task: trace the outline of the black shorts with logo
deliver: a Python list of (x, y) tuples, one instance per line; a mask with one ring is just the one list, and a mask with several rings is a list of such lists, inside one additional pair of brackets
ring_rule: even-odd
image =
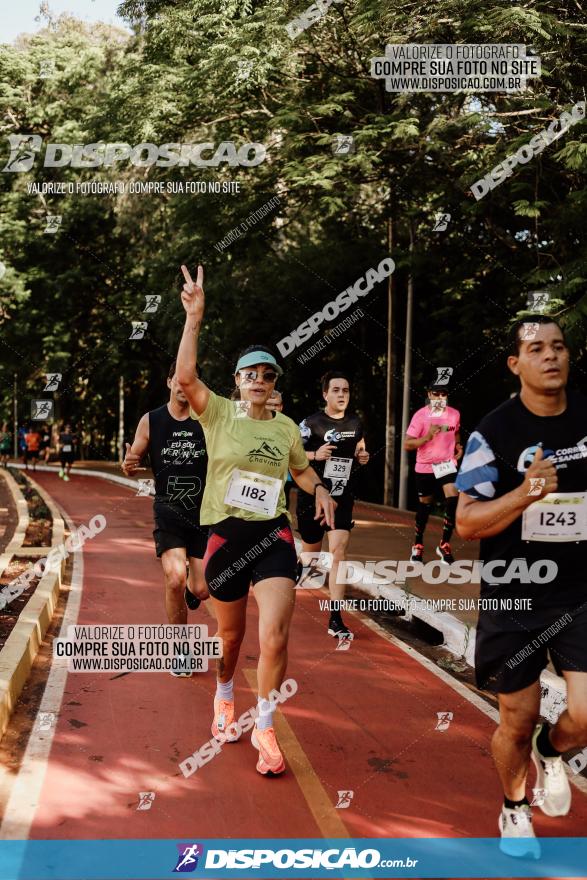
[[(320, 520), (315, 519), (316, 511), (314, 497), (298, 489), (296, 510), (297, 522), (297, 528), (304, 543), (312, 544), (321, 542), (325, 533), (331, 530), (329, 526), (320, 524)], [(350, 531), (354, 526), (353, 516), (354, 496), (350, 493), (346, 492), (333, 498), (337, 504), (335, 515), (335, 529)]]
[(416, 472), (416, 485), (418, 497), (423, 497), (434, 496), (437, 488), (448, 484), (455, 483), (457, 472), (438, 478), (435, 477), (434, 473), (420, 473)]
[[(547, 614), (542, 613), (540, 625), (532, 624), (522, 611), (517, 615), (504, 612), (496, 613), (480, 611), (476, 633), (475, 658), (475, 674), (478, 687), (498, 693), (511, 693), (525, 688), (537, 681), (550, 658), (558, 674), (567, 671), (587, 672), (587, 602), (560, 608), (549, 609)], [(519, 621), (517, 628), (512, 627), (512, 619)]]
[(251, 583), (255, 584), (265, 579), (277, 577), (289, 579), (295, 583), (297, 568), (297, 556), (292, 532), (287, 516), (283, 514), (277, 518), (261, 521), (231, 517), (211, 526), (204, 561), (204, 572), (210, 595), (217, 600), (227, 602), (238, 600), (247, 594)]
[(153, 534), (155, 540), (156, 554), (158, 558), (167, 550), (177, 548), (185, 548), (187, 557), (204, 558), (208, 536), (208, 528), (199, 525), (198, 520), (194, 521), (194, 514), (183, 510), (179, 510), (171, 504), (160, 501), (154, 501), (154, 515), (155, 527)]

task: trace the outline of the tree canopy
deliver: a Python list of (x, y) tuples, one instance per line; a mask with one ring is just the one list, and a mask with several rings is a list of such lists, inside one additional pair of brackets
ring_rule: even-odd
[[(394, 261), (392, 323), (388, 325), (388, 289), (384, 281), (357, 303), (365, 316), (304, 364), (296, 360), (303, 347), (285, 358), (285, 411), (298, 420), (320, 406), (319, 377), (327, 368), (343, 368), (351, 375), (354, 407), (363, 415), (373, 458), (364, 494), (380, 502), (385, 441), (387, 335), (392, 333), (395, 420), (399, 432), (408, 278), (412, 279), (415, 303), (411, 408), (421, 405), (422, 385), (436, 365), (454, 366), (453, 396), (466, 432), (514, 387), (503, 365), (506, 326), (526, 311), (528, 291), (547, 290), (572, 343), (576, 376), (585, 378), (586, 262), (584, 243), (587, 152), (584, 122), (580, 122), (478, 201), (469, 187), (584, 97), (586, 25), (578, 2), (499, 3), (464, 0), (393, 4), (362, 0), (333, 3), (320, 19), (292, 40), (285, 28), (306, 6), (278, 0), (127, 0), (120, 6), (130, 30), (85, 24), (69, 16), (50, 18), (41, 32), (0, 47), (3, 164), (9, 155), (8, 135), (35, 133), (45, 144), (264, 144), (268, 158), (256, 166), (161, 167), (117, 162), (108, 167), (43, 167), (39, 160), (30, 172), (0, 174), (0, 297), (0, 355), (2, 410), (9, 419), (15, 372), (25, 420), (30, 398), (42, 396), (46, 372), (62, 372), (63, 380), (55, 395), (57, 415), (84, 427), (90, 457), (112, 456), (117, 416), (118, 376), (124, 376), (127, 435), (131, 433), (141, 413), (164, 400), (166, 371), (175, 353), (184, 315), (179, 301), (180, 263), (206, 265), (207, 310), (200, 354), (205, 377), (213, 389), (228, 394), (237, 351), (254, 342), (274, 345), (390, 254)], [(387, 43), (522, 43), (542, 60), (542, 73), (521, 93), (392, 93), (370, 72), (372, 58), (383, 55)], [(93, 195), (29, 193), (30, 184), (95, 182), (114, 182), (239, 184), (239, 192), (218, 192)], [(257, 222), (245, 221), (276, 196), (280, 202)], [(143, 338), (129, 339), (133, 321), (148, 323)], [(334, 152), (334, 139), (352, 136), (349, 152)], [(46, 233), (47, 215), (61, 215), (57, 233)], [(156, 312), (145, 312), (146, 296), (161, 296)], [(218, 244), (242, 224), (246, 230), (224, 247)], [(434, 227), (438, 213), (451, 215), (444, 231)]]

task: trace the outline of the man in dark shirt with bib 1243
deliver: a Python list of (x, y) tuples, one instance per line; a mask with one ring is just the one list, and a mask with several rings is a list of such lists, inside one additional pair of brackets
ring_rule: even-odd
[[(502, 850), (512, 855), (538, 854), (526, 786), (530, 758), (536, 767), (536, 803), (547, 816), (565, 816), (571, 807), (571, 791), (561, 754), (587, 744), (587, 577), (584, 565), (587, 535), (587, 399), (566, 389), (569, 370), (569, 352), (560, 326), (547, 315), (536, 315), (514, 324), (508, 367), (521, 381), (521, 391), (486, 416), (470, 436), (456, 485), (460, 492), (456, 526), (463, 539), (480, 539), (483, 571), (475, 660), (477, 685), (497, 692), (501, 719), (492, 741), (492, 751), (505, 796), (499, 820)], [(540, 675), (550, 657), (558, 673), (565, 677), (568, 704), (554, 725), (538, 724), (541, 698)]]

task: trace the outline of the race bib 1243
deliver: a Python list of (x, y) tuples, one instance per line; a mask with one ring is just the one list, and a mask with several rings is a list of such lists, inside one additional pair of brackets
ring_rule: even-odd
[(528, 541), (570, 542), (587, 540), (587, 491), (576, 493), (549, 493), (543, 498), (531, 504), (524, 512), (522, 526), (522, 539)]

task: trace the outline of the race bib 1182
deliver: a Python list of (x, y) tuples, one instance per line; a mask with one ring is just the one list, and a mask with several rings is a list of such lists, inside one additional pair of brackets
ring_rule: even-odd
[(234, 469), (231, 475), (224, 498), (224, 503), (230, 506), (272, 517), (275, 515), (282, 486), (282, 480), (253, 472)]

